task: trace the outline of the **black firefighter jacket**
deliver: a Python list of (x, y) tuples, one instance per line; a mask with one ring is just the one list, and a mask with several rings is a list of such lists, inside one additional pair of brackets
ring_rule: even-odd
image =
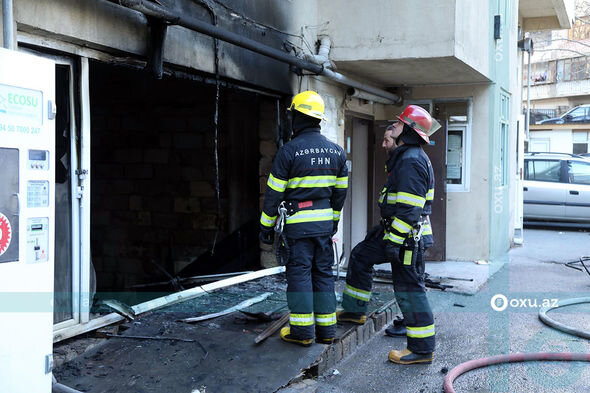
[(340, 146), (329, 141), (325, 136), (321, 135), (319, 127), (305, 129), (301, 131), (289, 142), (280, 148), (276, 156), (268, 180), (260, 222), (262, 230), (271, 230), (274, 226), (278, 215), (277, 210), (281, 202), (285, 201), (289, 210), (284, 229), (285, 235), (293, 239), (326, 235), (330, 235), (338, 222), (344, 202), (348, 185), (348, 175), (345, 152)]
[(379, 204), (381, 215), (389, 225), (386, 229), (384, 239), (392, 242), (399, 246), (403, 244), (405, 239), (409, 237), (412, 229), (419, 221), (423, 221), (422, 239), (426, 248), (430, 247), (433, 243), (432, 231), (428, 217), (432, 211), (432, 203), (434, 195), (434, 174), (430, 160), (419, 145), (402, 145), (394, 150), (386, 165), (388, 177), (379, 199)]

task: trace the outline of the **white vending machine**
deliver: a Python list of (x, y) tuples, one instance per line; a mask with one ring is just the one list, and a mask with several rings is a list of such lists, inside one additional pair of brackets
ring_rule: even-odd
[(55, 79), (55, 64), (51, 61), (40, 57), (0, 48), (0, 392), (21, 393), (36, 393), (51, 392), (54, 261), (54, 211)]

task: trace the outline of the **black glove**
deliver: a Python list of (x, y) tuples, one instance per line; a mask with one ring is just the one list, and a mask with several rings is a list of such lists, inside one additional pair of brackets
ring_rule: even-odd
[(334, 237), (336, 234), (338, 230), (338, 225), (339, 221), (334, 221), (333, 223), (333, 227), (331, 236)]
[(274, 230), (260, 230), (259, 235), (259, 239), (265, 244), (273, 245), (274, 241)]
[(384, 240), (385, 244), (384, 248), (384, 252), (387, 260), (388, 261), (395, 264), (401, 263), (400, 256), (399, 258), (400, 250), (400, 246), (399, 246), (388, 240)]

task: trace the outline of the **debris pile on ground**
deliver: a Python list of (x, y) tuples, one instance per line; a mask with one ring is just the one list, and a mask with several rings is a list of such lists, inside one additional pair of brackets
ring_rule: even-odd
[[(282, 273), (234, 285), (191, 299), (136, 316), (135, 320), (122, 323), (118, 333), (103, 332), (104, 339), (85, 353), (60, 365), (54, 371), (57, 380), (64, 385), (86, 392), (131, 391), (158, 392), (163, 391), (188, 392), (214, 386), (217, 391), (245, 392), (258, 391), (274, 391), (288, 384), (299, 375), (316, 375), (326, 370), (369, 339), (389, 322), (397, 311), (391, 286), (376, 284), (370, 307), (371, 317), (364, 326), (339, 325), (337, 333), (338, 339), (334, 345), (316, 345), (306, 348), (284, 344), (275, 333), (257, 345), (255, 339), (282, 316), (288, 316), (286, 297), (286, 276)], [(265, 298), (229, 314), (223, 311), (261, 296)], [(193, 323), (180, 322), (184, 319), (210, 315), (219, 312), (219, 316)], [(342, 292), (345, 281), (341, 280), (336, 283), (338, 293)]]

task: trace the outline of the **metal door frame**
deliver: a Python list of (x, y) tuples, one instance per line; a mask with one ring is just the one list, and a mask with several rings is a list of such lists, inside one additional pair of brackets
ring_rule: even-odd
[[(72, 318), (58, 323), (54, 324), (54, 336), (58, 333), (83, 323), (87, 323), (90, 319), (90, 254), (89, 250), (90, 230), (89, 224), (90, 218), (89, 200), (90, 192), (90, 180), (87, 174), (82, 168), (89, 168), (90, 154), (90, 134), (88, 88), (89, 82), (88, 59), (84, 58), (52, 55), (44, 52), (26, 48), (20, 48), (21, 51), (30, 53), (53, 60), (58, 65), (69, 67), (69, 88), (70, 134), (70, 180), (72, 227), (72, 245), (71, 249), (72, 265)], [(76, 98), (80, 101), (80, 129), (79, 131), (76, 116)], [(81, 63), (79, 74), (75, 72), (77, 58)], [(79, 97), (76, 97), (76, 87), (75, 83), (79, 83)], [(88, 200), (87, 208), (83, 209), (83, 200)], [(78, 149), (77, 138), (80, 138), (80, 153)]]
[[(354, 149), (352, 145), (354, 128), (353, 124), (355, 119), (367, 122), (367, 148), (366, 155), (368, 162), (367, 172), (361, 176), (367, 176), (367, 208), (365, 213), (366, 217), (367, 231), (371, 225), (369, 221), (372, 215), (373, 204), (377, 201), (372, 199), (374, 194), (371, 190), (373, 179), (373, 163), (371, 159), (372, 156), (370, 151), (373, 147), (372, 137), (374, 122), (374, 117), (353, 111), (347, 110), (345, 113), (344, 148), (347, 155), (347, 165), (352, 159), (352, 153)], [(349, 186), (347, 195), (343, 209), (344, 220), (344, 224), (342, 236), (343, 240), (340, 254), (349, 259), (350, 253), (356, 244), (352, 244), (351, 220), (352, 200), (353, 199), (351, 177), (354, 174), (349, 174)], [(350, 141), (347, 138), (347, 130), (349, 134)], [(354, 162), (352, 162), (353, 168), (354, 172)]]

